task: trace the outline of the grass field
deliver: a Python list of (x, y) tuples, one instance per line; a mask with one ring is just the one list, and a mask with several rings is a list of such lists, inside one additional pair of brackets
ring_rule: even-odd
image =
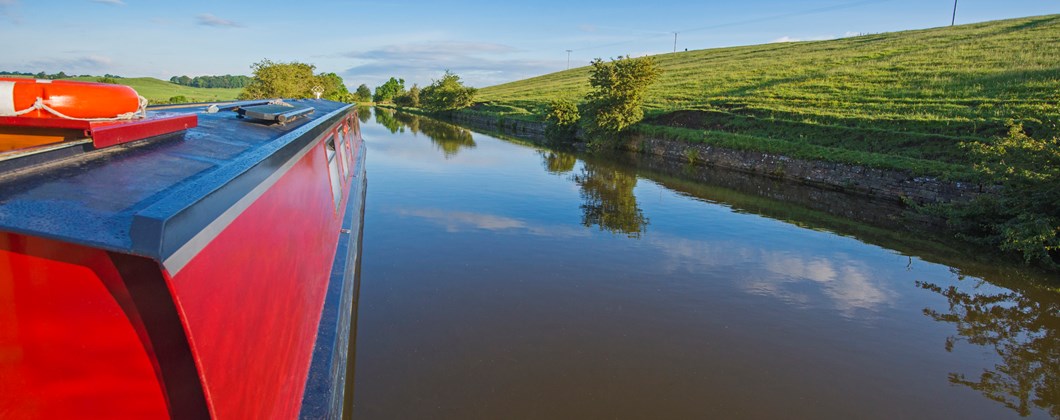
[[(692, 51), (654, 56), (664, 73), (649, 91), (646, 106), (648, 117), (638, 129), (690, 141), (714, 142), (717, 138), (744, 148), (768, 147), (812, 153), (826, 159), (860, 162), (863, 157), (888, 166), (879, 156), (898, 156), (912, 161), (891, 164), (930, 173), (950, 173), (968, 165), (966, 152), (958, 146), (963, 142), (986, 141), (1006, 132), (1006, 120), (1021, 119), (1031, 135), (1055, 135), (1060, 114), (1060, 14), (948, 27), (869, 35), (826, 41), (783, 43)], [(588, 66), (481, 89), (477, 97), (476, 111), (527, 119), (539, 119), (550, 99), (580, 99), (589, 91)]]
[[(149, 77), (140, 77), (136, 78), (117, 78), (118, 83), (132, 87), (142, 96), (148, 99), (151, 104), (158, 104), (169, 103), (171, 98), (182, 96), (186, 98), (188, 102), (217, 102), (234, 100), (243, 89), (237, 88), (200, 88), (184, 86)], [(78, 77), (70, 80), (97, 81), (98, 77)]]

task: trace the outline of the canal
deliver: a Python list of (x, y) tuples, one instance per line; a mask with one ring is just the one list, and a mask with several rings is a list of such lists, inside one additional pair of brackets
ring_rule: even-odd
[(369, 179), (355, 353), (354, 417), (366, 419), (429, 418), (897, 418), (1060, 418), (1060, 294), (1051, 275), (1001, 263), (973, 249), (939, 243), (921, 234), (920, 221), (895, 205), (720, 171), (694, 170), (680, 164), (628, 156), (588, 157), (540, 148), (416, 116), (362, 110)]

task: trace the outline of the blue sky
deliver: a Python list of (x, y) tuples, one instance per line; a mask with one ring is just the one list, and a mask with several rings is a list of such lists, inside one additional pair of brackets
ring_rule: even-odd
[[(0, 69), (7, 70), (150, 76), (166, 79), (175, 75), (250, 74), (249, 65), (266, 58), (276, 61), (298, 61), (316, 64), (318, 71), (339, 73), (352, 88), (364, 82), (373, 88), (393, 75), (424, 86), (450, 68), (471, 85), (481, 87), (566, 69), (568, 48), (572, 67), (586, 65), (593, 57), (638, 56), (672, 51), (676, 30), (679, 50), (803, 40), (831, 39), (861, 33), (874, 33), (949, 25), (953, 0), (813, 0), (803, 1), (747, 0), (740, 2), (534, 0), (520, 2), (464, 0), (430, 1), (315, 1), (229, 0), (225, 1), (97, 0), (0, 0), (0, 39), (6, 39), (0, 59)], [(957, 24), (1060, 12), (1059, 0), (958, 0)]]

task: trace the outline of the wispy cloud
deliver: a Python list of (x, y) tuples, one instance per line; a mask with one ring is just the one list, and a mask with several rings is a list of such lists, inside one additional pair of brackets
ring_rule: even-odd
[(124, 6), (127, 4), (122, 0), (91, 0), (92, 2), (110, 5)]
[(774, 43), (795, 42), (810, 41), (814, 41), (831, 40), (839, 37), (832, 35), (827, 35), (825, 36), (801, 37), (782, 36), (769, 42)]
[(451, 57), (472, 55), (484, 53), (493, 54), (504, 54), (517, 51), (515, 48), (501, 44), (489, 43), (449, 42), (431, 42), (427, 43), (392, 45), (373, 50), (361, 52), (351, 52), (344, 55), (348, 58), (375, 60), (409, 59), (423, 61), (451, 61)]
[(108, 72), (113, 66), (115, 62), (109, 57), (98, 55), (85, 55), (71, 58), (61, 58), (37, 60), (26, 64), (30, 67), (26, 70), (35, 71), (55, 72), (62, 71), (72, 74), (100, 71)]
[(807, 307), (827, 304), (846, 316), (855, 316), (860, 311), (874, 311), (892, 304), (898, 296), (885, 283), (873, 275), (872, 269), (861, 262), (842, 254), (819, 256), (791, 251), (773, 251), (748, 247), (739, 243), (695, 240), (659, 234), (647, 237), (647, 242), (663, 252), (664, 256), (659, 262), (667, 273), (683, 270), (690, 272), (700, 272), (718, 266), (737, 265), (755, 267), (756, 271), (748, 272), (747, 278), (737, 279), (739, 285), (749, 293), (771, 296), (793, 305)]
[(234, 28), (243, 27), (243, 25), (232, 20), (224, 19), (208, 13), (204, 13), (196, 16), (197, 24), (204, 26), (219, 27), (227, 27)]
[(484, 230), (497, 232), (504, 231), (519, 232), (537, 236), (562, 237), (576, 237), (589, 235), (584, 229), (567, 226), (554, 226), (536, 225), (523, 220), (493, 214), (442, 210), (438, 209), (415, 209), (409, 210), (401, 209), (396, 212), (403, 216), (423, 219), (445, 227), (446, 231), (451, 233), (464, 232), (475, 230)]
[(410, 84), (414, 82), (422, 85), (440, 77), (447, 69), (459, 74), (468, 85), (481, 87), (563, 69), (564, 61), (540, 61), (520, 59), (513, 57), (522, 51), (510, 46), (492, 43), (448, 42), (421, 42), (385, 46), (372, 50), (350, 52), (343, 55), (362, 63), (346, 70), (342, 75), (349, 80), (359, 83), (380, 83), (392, 76), (404, 78)]

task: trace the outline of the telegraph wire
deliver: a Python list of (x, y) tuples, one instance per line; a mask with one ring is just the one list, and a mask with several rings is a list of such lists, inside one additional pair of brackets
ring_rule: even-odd
[[(807, 15), (831, 11), (852, 8), (872, 4), (888, 2), (892, 0), (864, 0), (858, 2), (817, 8), (800, 11), (774, 15), (733, 22), (728, 22), (705, 26), (666, 32), (662, 32), (656, 35), (652, 35), (605, 44), (593, 45), (575, 49), (572, 51), (582, 51), (593, 50), (628, 44), (658, 38), (667, 37), (673, 34), (676, 40), (676, 33), (696, 32), (701, 31), (764, 22), (773, 20)], [(676, 52), (676, 41), (674, 51)]]

